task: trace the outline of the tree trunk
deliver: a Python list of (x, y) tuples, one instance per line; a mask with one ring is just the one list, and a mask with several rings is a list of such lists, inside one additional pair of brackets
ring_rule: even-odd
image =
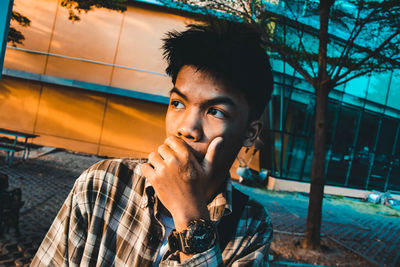
[(318, 75), (314, 85), (316, 95), (314, 139), (314, 148), (310, 186), (310, 191), (305, 239), (302, 245), (306, 248), (315, 249), (320, 249), (320, 241), (321, 219), (323, 195), (325, 180), (324, 173), (325, 169), (326, 141), (326, 116), (328, 101), (328, 95), (331, 88), (331, 83), (327, 71), (327, 45), (329, 40), (328, 29), (330, 10), (335, 0), (320, 0), (320, 18), (319, 41)]
[(328, 101), (328, 96), (329, 90), (328, 85), (324, 87), (320, 87), (316, 92), (315, 122), (314, 135), (314, 147), (310, 188), (308, 211), (306, 230), (306, 234), (303, 246), (307, 248), (316, 249), (320, 248), (320, 238), (321, 220), (323, 195), (325, 180), (324, 173), (325, 169), (326, 141), (326, 117)]

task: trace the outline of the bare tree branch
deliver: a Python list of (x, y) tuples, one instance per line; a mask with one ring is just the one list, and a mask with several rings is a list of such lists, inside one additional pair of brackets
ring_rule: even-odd
[(370, 70), (365, 70), (367, 71), (360, 72), (352, 76), (347, 78), (342, 81), (338, 82), (335, 83), (335, 86), (338, 86), (343, 84), (349, 82), (349, 81), (361, 76), (362, 76), (371, 72)]
[(394, 38), (398, 35), (400, 34), (400, 30), (399, 30), (395, 32), (390, 36), (378, 47), (373, 51), (370, 52), (365, 58), (358, 62), (359, 63), (354, 64), (353, 68), (349, 69), (344, 73), (341, 75), (336, 75), (334, 79), (332, 79), (334, 82), (340, 80), (344, 77), (346, 76), (353, 71), (360, 67), (370, 59), (379, 53), (380, 53), (383, 48)]
[[(369, 19), (374, 15), (377, 13), (377, 9), (374, 9), (373, 11), (369, 13), (367, 17), (359, 22), (360, 23), (355, 23), (354, 29), (358, 28), (357, 32), (352, 31), (350, 36), (346, 43), (342, 52), (342, 53), (339, 58), (339, 62), (337, 64), (334, 69), (338, 66), (340, 67), (336, 70), (336, 75), (340, 73), (343, 67), (342, 66), (344, 65), (340, 64), (340, 63), (347, 59), (351, 50), (355, 45), (355, 41), (366, 25), (366, 24), (370, 22)], [(327, 73), (333, 74), (333, 72), (329, 72)], [(358, 15), (360, 12), (359, 10)], [(354, 35), (351, 34), (355, 33), (354, 34)]]

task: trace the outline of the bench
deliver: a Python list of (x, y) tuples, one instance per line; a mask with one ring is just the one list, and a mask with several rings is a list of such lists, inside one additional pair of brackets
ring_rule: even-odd
[[(27, 133), (16, 131), (0, 128), (0, 135), (8, 137), (6, 138), (2, 138), (2, 140), (0, 140), (0, 150), (6, 151), (7, 153), (6, 158), (6, 162), (10, 166), (12, 165), (14, 157), (14, 154), (17, 152), (24, 151), (22, 158), (24, 160), (28, 159), (29, 155), (29, 149), (30, 147), (28, 143), (28, 139), (38, 137), (38, 135)], [(24, 140), (22, 142), (18, 142), (18, 138), (20, 138)], [(13, 138), (11, 139), (7, 138), (9, 137)]]

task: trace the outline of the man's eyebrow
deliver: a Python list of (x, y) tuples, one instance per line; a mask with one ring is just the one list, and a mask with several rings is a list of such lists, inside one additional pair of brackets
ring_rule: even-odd
[(177, 94), (185, 100), (187, 100), (187, 96), (181, 92), (178, 88), (175, 87), (170, 90), (170, 96), (172, 93), (176, 93)]
[[(237, 107), (237, 105), (231, 98), (223, 96), (222, 96), (211, 99), (210, 99), (204, 102), (203, 105), (209, 106), (211, 105), (222, 104), (226, 104), (231, 106), (235, 108)], [(172, 93), (176, 93), (177, 94), (185, 100), (187, 101), (188, 100), (187, 96), (178, 89), (179, 88), (174, 87), (174, 88), (170, 90), (170, 96)]]
[(237, 105), (231, 98), (223, 96), (220, 96), (206, 101), (205, 104), (206, 105), (226, 104), (231, 106), (235, 108), (237, 107)]

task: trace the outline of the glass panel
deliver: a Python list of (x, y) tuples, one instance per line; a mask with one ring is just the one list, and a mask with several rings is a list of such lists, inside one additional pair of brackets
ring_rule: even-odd
[(397, 143), (396, 148), (392, 162), (392, 170), (390, 174), (388, 188), (388, 190), (393, 190), (399, 192), (400, 192), (400, 133), (399, 131), (397, 138)]
[[(283, 75), (282, 74), (278, 72), (274, 72), (273, 75), (274, 84), (275, 83), (281, 84), (283, 83), (282, 79)], [(278, 85), (274, 85), (275, 87)]]
[(291, 100), (305, 104), (311, 109), (314, 110), (315, 102), (315, 96), (316, 95), (305, 92), (297, 90), (292, 91)]
[(397, 123), (395, 120), (384, 118), (382, 121), (379, 137), (375, 153), (375, 158), (374, 163), (371, 174), (368, 189), (373, 189), (381, 191), (384, 191), (384, 187), (388, 172), (392, 156), (393, 145), (395, 140), (395, 136), (397, 128)]
[(328, 164), (327, 180), (331, 184), (344, 185), (349, 164), (352, 157), (352, 147), (358, 119), (360, 111), (350, 108), (346, 107), (342, 107), (339, 116), (335, 132), (334, 140), (332, 146), (332, 148), (328, 150), (328, 154), (331, 155), (329, 165)]
[(387, 94), (389, 87), (389, 83), (391, 74), (389, 73), (383, 73), (381, 74), (373, 73), (370, 79), (370, 82), (368, 88), (367, 98), (368, 100), (382, 104), (385, 104)]
[(366, 102), (365, 105), (365, 109), (366, 109), (373, 112), (378, 113), (383, 113), (384, 109), (385, 106), (376, 103), (371, 101), (364, 101)]
[(297, 77), (294, 82), (294, 87), (298, 88), (298, 89), (314, 93), (315, 91), (311, 84), (304, 80), (303, 78), (299, 79)]
[(305, 156), (305, 150), (306, 148), (304, 135), (305, 135), (308, 127), (307, 124), (309, 120), (310, 115), (306, 105), (299, 103), (291, 101), (288, 108), (286, 119), (285, 131), (290, 133), (289, 135), (285, 135), (285, 150), (283, 170), (283, 176), (294, 179), (298, 179), (301, 177), (302, 163)]
[(307, 106), (301, 103), (290, 101), (289, 104), (286, 117), (286, 125), (285, 130), (297, 136), (300, 135), (304, 135), (305, 131), (308, 127), (304, 124), (307, 124), (307, 121), (310, 111), (307, 107)]
[(352, 95), (363, 98), (365, 98), (367, 90), (367, 88), (369, 77), (367, 76), (363, 76), (356, 78), (347, 82), (345, 89), (345, 92)]
[(397, 193), (400, 192), (400, 157), (394, 159), (393, 167), (390, 175), (389, 180), (388, 190), (397, 191)]
[(393, 72), (390, 88), (389, 93), (387, 104), (387, 105), (394, 108), (398, 110), (400, 110), (400, 70)]
[(277, 176), (275, 177), (280, 177), (280, 163), (281, 145), (281, 135), (278, 131), (274, 131), (274, 135), (273, 133), (274, 139), (274, 155), (273, 170), (275, 170), (275, 172), (273, 175)]
[(283, 72), (283, 61), (278, 59), (273, 59), (275, 60), (271, 60), (271, 66), (273, 70), (279, 72)]
[(348, 185), (352, 187), (363, 188), (365, 187), (370, 165), (373, 155), (373, 150), (377, 133), (378, 125), (379, 118), (372, 114), (365, 112), (363, 114), (356, 145), (349, 179)]
[(332, 99), (339, 101), (342, 101), (343, 96), (343, 92), (342, 91), (332, 90), (331, 90), (329, 94), (329, 98)]
[(312, 168), (313, 149), (313, 138), (311, 137), (307, 139), (308, 143), (307, 142), (308, 149), (306, 152), (306, 156), (304, 164), (304, 170), (302, 178), (303, 181), (310, 181), (311, 174)]
[(399, 131), (397, 138), (397, 143), (396, 148), (393, 159), (392, 160), (392, 170), (390, 174), (388, 186), (388, 190), (393, 190), (399, 192), (400, 192), (400, 133)]
[(272, 96), (272, 101), (271, 101), (273, 113), (273, 129), (270, 130), (279, 130), (280, 128), (280, 117), (281, 113), (280, 108), (280, 95), (276, 95)]
[(289, 64), (285, 63), (284, 69), (285, 67), (285, 72), (288, 76), (292, 76), (295, 75), (295, 71), (294, 70)]
[[(354, 105), (360, 107), (362, 107), (364, 104), (364, 98), (360, 98), (360, 97), (345, 93), (343, 96), (343, 102), (349, 104)], [(346, 87), (347, 89), (347, 86)]]
[(387, 107), (386, 108), (384, 114), (391, 117), (395, 118), (400, 119), (400, 110), (397, 110), (393, 108)]
[(327, 122), (327, 134), (326, 138), (328, 139), (326, 141), (327, 145), (327, 149), (328, 149), (332, 142), (332, 135), (333, 135), (335, 119), (337, 115), (335, 115), (339, 112), (338, 109), (340, 108), (338, 104), (336, 103), (330, 103), (332, 102), (328, 103)]
[(335, 87), (334, 90), (339, 90), (337, 91), (343, 92), (345, 89), (345, 84), (341, 84), (341, 85)]
[(285, 173), (285, 177), (295, 179), (300, 179), (301, 175), (302, 165), (305, 155), (306, 145), (306, 139), (302, 137), (296, 137), (292, 135), (292, 136), (289, 137), (290, 141), (288, 147), (287, 153), (286, 153), (284, 169)]

